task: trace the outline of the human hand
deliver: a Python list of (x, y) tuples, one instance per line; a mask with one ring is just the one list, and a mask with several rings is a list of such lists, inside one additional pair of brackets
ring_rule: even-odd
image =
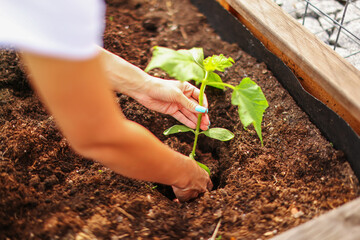
[(213, 187), (213, 185), (211, 181), (208, 173), (203, 169), (198, 166), (194, 160), (190, 160), (194, 163), (195, 173), (192, 177), (187, 185), (182, 187), (172, 186), (175, 195), (180, 202), (184, 202), (194, 198), (198, 197), (198, 195), (207, 191), (210, 191)]
[(145, 89), (143, 89), (132, 96), (140, 103), (146, 107), (152, 110), (171, 115), (176, 119), (187, 126), (195, 129), (197, 122), (197, 117), (199, 113), (204, 113), (202, 119), (200, 127), (203, 130), (208, 130), (210, 123), (207, 111), (208, 104), (205, 94), (204, 97), (203, 107), (199, 105), (198, 101), (200, 90), (194, 86), (187, 82), (183, 82), (172, 80), (166, 80), (150, 76)]
[(100, 47), (104, 68), (109, 80), (116, 91), (123, 93), (133, 98), (146, 107), (152, 110), (171, 115), (177, 120), (191, 128), (195, 128), (197, 123), (197, 117), (199, 113), (204, 113), (200, 127), (203, 130), (207, 130), (210, 124), (209, 117), (207, 114), (208, 103), (205, 94), (204, 96), (203, 107), (198, 105), (198, 101), (200, 90), (194, 86), (187, 82), (183, 82), (172, 80), (166, 80), (151, 76), (142, 70), (116, 55)]

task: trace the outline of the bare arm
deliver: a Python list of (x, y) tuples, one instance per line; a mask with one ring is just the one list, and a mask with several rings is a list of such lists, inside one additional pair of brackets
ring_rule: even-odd
[[(170, 115), (189, 127), (196, 128), (197, 118), (199, 112), (195, 110), (198, 105), (198, 101), (200, 90), (194, 86), (187, 82), (183, 82), (172, 80), (166, 80), (154, 77), (146, 73), (137, 67), (116, 55), (100, 47), (100, 54), (107, 76), (115, 90), (133, 98), (146, 107), (153, 110)], [(207, 130), (210, 123), (208, 114), (203, 114), (201, 125), (201, 130)], [(205, 95), (204, 103), (204, 107), (208, 108), (208, 103)]]
[(174, 186), (185, 191), (180, 200), (185, 200), (205, 191), (211, 184), (208, 174), (189, 158), (182, 155), (172, 150), (162, 143), (147, 130), (141, 126), (126, 119), (122, 114), (114, 99), (110, 84), (102, 67), (102, 61), (100, 56), (84, 61), (70, 61), (37, 55), (29, 53), (24, 53), (23, 58), (28, 66), (32, 77), (32, 83), (46, 106), (54, 116), (62, 132), (67, 138), (74, 149), (82, 155), (100, 162), (122, 175), (133, 178), (161, 183)]
[(101, 59), (108, 79), (109, 79), (112, 86), (115, 90), (129, 96), (135, 98), (138, 93), (142, 92), (147, 91), (150, 85), (151, 85), (152, 77), (146, 73), (136, 66), (128, 62), (122, 58), (110, 52), (103, 48), (99, 47)]

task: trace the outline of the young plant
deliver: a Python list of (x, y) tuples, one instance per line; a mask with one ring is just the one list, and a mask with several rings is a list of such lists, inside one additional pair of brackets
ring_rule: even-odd
[[(232, 96), (231, 103), (238, 106), (238, 111), (240, 119), (245, 129), (251, 124), (253, 125), (262, 145), (263, 145), (261, 130), (261, 124), (264, 111), (268, 107), (268, 103), (260, 87), (249, 78), (245, 78), (236, 86), (231, 85), (223, 82), (220, 77), (215, 71), (225, 72), (225, 68), (231, 67), (235, 61), (231, 58), (227, 58), (222, 55), (213, 55), (204, 59), (203, 48), (194, 48), (187, 50), (173, 50), (168, 48), (156, 46), (153, 50), (153, 56), (145, 71), (147, 72), (155, 68), (159, 68), (163, 70), (170, 76), (181, 81), (187, 81), (194, 80), (197, 85), (200, 84), (199, 106), (203, 106), (204, 93), (207, 85), (221, 89), (229, 88), (233, 91)], [(195, 152), (199, 135), (203, 134), (209, 137), (223, 141), (231, 140), (235, 135), (228, 130), (223, 128), (210, 128), (205, 131), (200, 131), (200, 126), (202, 114), (198, 115), (197, 125), (195, 130), (183, 125), (175, 125), (164, 131), (164, 134), (167, 135), (182, 132), (193, 132), (195, 136), (193, 147), (190, 157), (195, 160)], [(203, 164), (196, 162), (203, 168), (210, 174), (209, 169)]]

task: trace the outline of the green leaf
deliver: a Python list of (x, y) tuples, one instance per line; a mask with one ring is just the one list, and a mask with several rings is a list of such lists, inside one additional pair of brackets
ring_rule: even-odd
[(223, 83), (219, 75), (213, 72), (209, 72), (208, 75), (207, 81), (207, 85), (217, 88), (222, 89), (226, 88), (222, 85), (218, 84), (215, 83)]
[(187, 49), (181, 49), (177, 51), (178, 53), (182, 54), (187, 55), (193, 59), (202, 69), (204, 65), (203, 60), (204, 62), (204, 57), (203, 50), (202, 48), (198, 48), (194, 47), (195, 48)]
[(207, 130), (200, 133), (204, 134), (209, 137), (222, 141), (228, 141), (234, 138), (234, 134), (228, 130), (223, 128), (211, 128)]
[(193, 129), (183, 125), (174, 125), (163, 132), (164, 135), (168, 135), (182, 132), (188, 132), (190, 131), (194, 133), (194, 130)]
[(232, 94), (232, 105), (238, 105), (238, 110), (240, 119), (245, 128), (251, 124), (253, 124), (254, 127), (260, 140), (262, 145), (263, 145), (261, 130), (261, 124), (263, 116), (264, 110), (268, 107), (268, 103), (260, 87), (254, 82), (249, 78), (244, 78), (238, 86), (236, 86)]
[(231, 57), (227, 58), (222, 54), (218, 55), (214, 55), (205, 59), (204, 62), (204, 66), (206, 71), (210, 71), (211, 72), (217, 70), (223, 72), (224, 72), (225, 68), (231, 67), (233, 65), (234, 61)]
[(147, 72), (155, 68), (159, 68), (165, 71), (169, 76), (173, 77), (178, 80), (183, 81), (195, 80), (198, 83), (204, 79), (205, 73), (203, 65), (204, 57), (202, 48), (194, 48), (187, 50), (175, 50), (163, 47), (155, 46), (153, 52), (153, 57), (148, 65), (145, 70)]
[(209, 169), (206, 165), (201, 163), (197, 161), (196, 162), (197, 164), (206, 171), (209, 175), (210, 177), (211, 174)]

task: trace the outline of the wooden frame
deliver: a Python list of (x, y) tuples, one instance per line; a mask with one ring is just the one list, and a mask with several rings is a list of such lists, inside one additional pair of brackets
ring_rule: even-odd
[[(359, 173), (358, 151), (360, 130), (360, 71), (354, 67), (285, 12), (271, 0), (215, 0), (240, 21), (271, 53), (275, 55), (290, 68), (306, 91), (326, 105), (347, 122), (335, 120), (334, 115), (328, 113), (316, 119), (317, 124), (323, 124), (331, 127), (340, 126), (344, 128), (332, 133), (332, 137), (341, 141), (341, 145), (349, 154), (349, 161), (352, 165), (353, 169)], [(342, 239), (353, 240), (358, 239), (360, 232), (359, 224), (360, 220), (360, 197), (342, 206), (274, 237), (273, 240), (283, 240), (287, 239), (302, 240), (333, 240)], [(304, 100), (305, 103), (315, 103), (317, 111), (309, 111), (313, 114), (322, 114), (317, 101)], [(287, 80), (287, 74), (282, 79), (294, 91), (293, 79)], [(219, 21), (223, 15), (219, 14), (216, 20)], [(225, 29), (225, 35), (227, 38), (229, 29)], [(264, 52), (264, 60), (270, 55)], [(241, 37), (241, 34), (236, 33), (232, 36)], [(306, 98), (307, 94), (296, 95)], [(331, 118), (330, 122), (326, 122), (327, 116)], [(256, 49), (249, 46), (250, 51)], [(297, 101), (303, 100), (297, 96)], [(330, 124), (331, 120), (337, 124)], [(325, 131), (330, 129), (326, 126)], [(247, 44), (252, 44), (250, 40)]]
[(271, 0), (254, 0), (250, 1), (242, 0), (217, 0), (221, 5), (239, 19), (264, 45), (267, 49), (276, 55), (295, 73), (304, 89), (321, 101), (346, 121), (359, 136), (360, 134), (360, 71), (325, 44), (284, 11)]
[(355, 240), (359, 239), (360, 233), (360, 198), (356, 199), (343, 205), (338, 208), (320, 216), (295, 228), (289, 230), (271, 239), (274, 240), (289, 240), (287, 239), (296, 240), (340, 240), (338, 239), (347, 240)]

